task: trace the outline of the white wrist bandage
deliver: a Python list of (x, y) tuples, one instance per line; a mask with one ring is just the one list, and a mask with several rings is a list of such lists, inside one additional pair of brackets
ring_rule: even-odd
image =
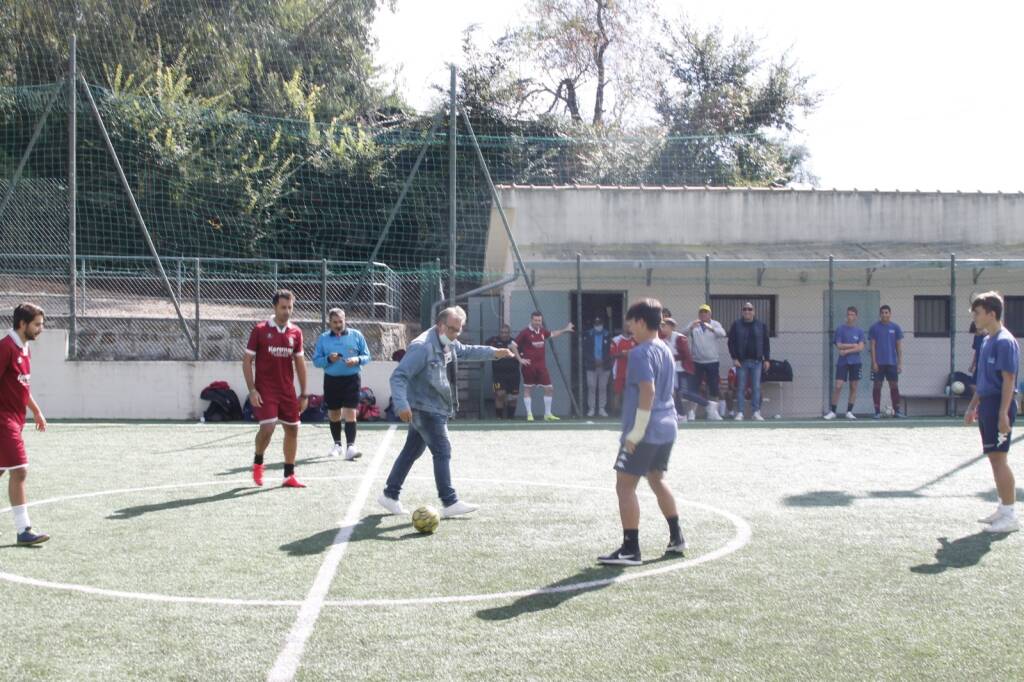
[(645, 433), (650, 420), (651, 412), (649, 410), (637, 409), (635, 417), (634, 426), (626, 437), (626, 440), (635, 444), (640, 443)]

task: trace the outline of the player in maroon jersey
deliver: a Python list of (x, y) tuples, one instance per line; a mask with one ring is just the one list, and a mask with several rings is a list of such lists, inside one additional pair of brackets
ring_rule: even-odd
[[(305, 488), (294, 475), (300, 415), (307, 405), (306, 382), (307, 377), (303, 349), (303, 336), (300, 328), (289, 322), (294, 304), (294, 296), (291, 291), (282, 288), (273, 295), (274, 317), (255, 326), (250, 335), (243, 360), (243, 372), (254, 414), (260, 425), (255, 440), (255, 453), (253, 469), (253, 481), (262, 487), (264, 467), (263, 458), (277, 424), (281, 423), (284, 434), (284, 487)], [(299, 383), (299, 396), (295, 394), (294, 380), (297, 375)]]
[(528, 421), (534, 421), (532, 410), (532, 391), (538, 385), (544, 388), (545, 421), (556, 421), (560, 420), (552, 412), (554, 390), (546, 364), (546, 339), (556, 339), (563, 334), (574, 332), (574, 327), (572, 323), (554, 333), (543, 327), (543, 314), (539, 311), (534, 311), (531, 315), (530, 325), (518, 334), (511, 349), (516, 353), (522, 367), (524, 404)]
[(44, 326), (44, 311), (32, 303), (21, 303), (14, 309), (12, 330), (0, 340), (0, 476), (9, 471), (8, 492), (19, 545), (35, 545), (49, 540), (48, 534), (33, 532), (27, 509), (26, 485), (28, 461), (22, 437), (27, 407), (32, 411), (36, 430), (45, 431), (47, 423), (30, 391), (31, 358), (27, 343), (38, 337)]

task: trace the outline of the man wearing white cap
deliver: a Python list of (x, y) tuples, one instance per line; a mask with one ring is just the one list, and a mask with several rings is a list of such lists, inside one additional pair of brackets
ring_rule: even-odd
[(719, 339), (726, 339), (727, 333), (719, 322), (712, 319), (712, 310), (709, 304), (704, 304), (699, 307), (697, 319), (686, 328), (695, 367), (694, 386), (698, 388), (702, 380), (706, 381), (708, 398), (710, 403), (707, 409), (708, 420), (719, 421), (721, 417), (718, 406), (720, 374)]

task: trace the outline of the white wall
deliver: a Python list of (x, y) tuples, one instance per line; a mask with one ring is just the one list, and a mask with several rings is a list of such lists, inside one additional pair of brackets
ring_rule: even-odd
[[(240, 358), (237, 362), (109, 361), (67, 361), (67, 330), (48, 329), (32, 345), (32, 393), (48, 419), (197, 419), (209, 403), (198, 398), (202, 389), (215, 380), (227, 381), (243, 403), (246, 396)], [(382, 409), (390, 398), (389, 378), (397, 362), (375, 361), (362, 369), (363, 384), (372, 388)], [(323, 372), (307, 363), (309, 393), (322, 393)]]

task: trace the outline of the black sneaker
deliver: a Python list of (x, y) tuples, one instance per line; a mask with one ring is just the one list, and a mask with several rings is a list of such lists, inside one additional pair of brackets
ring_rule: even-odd
[(683, 554), (687, 547), (686, 539), (681, 536), (677, 541), (670, 541), (666, 549), (666, 553), (674, 553)]
[(623, 547), (620, 548), (608, 555), (598, 557), (598, 563), (606, 565), (617, 565), (638, 566), (642, 564), (640, 551), (630, 552), (625, 552)]

